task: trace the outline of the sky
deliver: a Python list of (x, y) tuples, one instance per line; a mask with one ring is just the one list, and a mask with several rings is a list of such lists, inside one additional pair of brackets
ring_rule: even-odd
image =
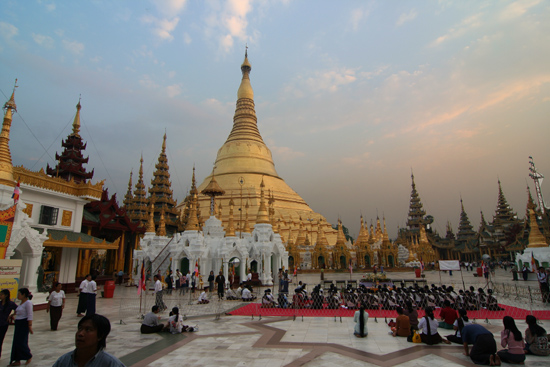
[[(143, 153), (145, 182), (149, 186), (166, 131), (168, 160), (175, 199), (182, 200), (189, 189), (194, 164), (199, 184), (211, 171), (218, 151), (230, 133), (246, 45), (248, 49), (259, 130), (273, 155), (278, 174), (314, 209), (334, 224), (340, 218), (356, 238), (361, 214), (367, 222), (385, 216), (391, 239), (406, 223), (411, 191), (411, 171), (424, 207), (435, 218), (434, 229), (444, 235), (448, 221), (457, 233), (461, 200), (475, 230), (479, 227), (481, 210), (489, 221), (496, 210), (499, 178), (506, 198), (521, 219), (525, 214), (528, 185), (535, 190), (528, 169), (531, 155), (540, 173), (550, 175), (550, 62), (550, 2), (538, 0), (500, 1), (371, 1), (285, 0), (33, 1), (3, 0), (0, 16), (0, 97), (7, 101), (18, 78), (15, 100), (18, 110), (12, 124), (10, 145), (13, 163), (36, 171), (55, 164), (55, 152), (62, 152), (61, 140), (69, 136), (77, 102), (81, 98), (81, 135), (87, 143), (88, 169), (94, 169), (94, 182), (105, 179), (105, 187), (121, 201), (127, 189), (130, 170), (136, 183), (140, 157)], [(550, 186), (542, 184), (542, 192), (550, 203)]]

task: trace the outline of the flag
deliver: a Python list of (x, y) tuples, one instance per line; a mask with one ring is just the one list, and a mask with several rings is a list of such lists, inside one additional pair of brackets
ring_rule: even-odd
[(352, 262), (350, 259), (349, 266), (350, 274), (352, 274)]
[(14, 191), (12, 197), (14, 200), (14, 206), (19, 201), (20, 193), (20, 183), (18, 180), (16, 187), (15, 185)]
[(533, 255), (533, 252), (531, 252), (531, 270), (534, 271), (535, 271), (536, 267), (536, 263)]
[(199, 273), (199, 271), (198, 260), (196, 261), (195, 270), (195, 276), (198, 277)]
[(297, 266), (295, 266), (294, 273), (293, 275), (296, 276), (297, 274)]
[(139, 282), (138, 291), (138, 295), (140, 295), (142, 291), (146, 291), (146, 287), (145, 270), (145, 264), (143, 259), (141, 270), (141, 273)]

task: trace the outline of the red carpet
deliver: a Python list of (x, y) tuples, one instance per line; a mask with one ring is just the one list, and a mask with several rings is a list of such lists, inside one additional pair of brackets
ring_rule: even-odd
[[(277, 316), (290, 317), (294, 316), (315, 317), (353, 317), (356, 310), (349, 310), (341, 308), (337, 310), (327, 309), (318, 310), (310, 309), (292, 309), (270, 308), (260, 308), (261, 304), (255, 303), (250, 303), (231, 312), (229, 314), (233, 315), (248, 316)], [(468, 311), (468, 315), (470, 319), (501, 319), (505, 316), (511, 316), (517, 319), (524, 320), (526, 316), (532, 312), (531, 311), (510, 306), (500, 305), (505, 311), (490, 311), (486, 310), (472, 311)], [(397, 318), (397, 312), (393, 310), (370, 310), (366, 310), (370, 317), (374, 317)], [(532, 313), (537, 319), (546, 320), (550, 320), (550, 310), (537, 310)], [(434, 313), (439, 320), (439, 307)], [(423, 311), (419, 311), (419, 318), (424, 315)]]

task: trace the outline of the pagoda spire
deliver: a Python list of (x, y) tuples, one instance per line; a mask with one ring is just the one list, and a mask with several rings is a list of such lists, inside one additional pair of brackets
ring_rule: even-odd
[(537, 221), (535, 209), (537, 208), (534, 202), (529, 188), (527, 188), (528, 196), (528, 202), (527, 207), (530, 231), (529, 230), (528, 244), (527, 248), (549, 247), (545, 237), (540, 230)]
[(265, 185), (262, 176), (262, 181), (260, 185), (261, 192), (260, 195), (260, 202), (256, 223), (260, 224), (261, 223), (266, 224), (270, 224), (269, 219), (268, 212), (266, 206), (265, 199), (265, 195), (264, 191)]
[(133, 199), (132, 190), (132, 182), (133, 170), (131, 170), (130, 177), (129, 179), (127, 192), (124, 198), (123, 202), (123, 206), (128, 210), (129, 205), (131, 204)]
[(500, 180), (498, 180), (498, 198), (497, 207), (495, 211), (495, 214), (493, 218), (493, 225), (497, 228), (502, 228), (503, 226), (507, 226), (511, 224), (516, 222), (516, 213), (513, 212), (507, 201), (503, 192)]
[(73, 124), (73, 131), (62, 143), (63, 151), (60, 155), (56, 153), (56, 159), (58, 162), (54, 168), (47, 165), (46, 171), (48, 175), (62, 178), (67, 181), (74, 180), (75, 183), (86, 183), (87, 180), (91, 180), (95, 171), (87, 172), (83, 165), (88, 163), (89, 157), (84, 158), (82, 153), (86, 148), (87, 143), (83, 143), (82, 139), (79, 133), (80, 129), (80, 113), (81, 107), (80, 98), (76, 108), (77, 110)]
[(77, 109), (73, 123), (73, 133), (70, 135), (74, 136), (79, 137), (81, 136), (79, 135), (81, 123), (80, 122), (80, 113), (81, 105), (80, 101), (81, 99), (79, 96), (79, 101), (76, 107)]
[(160, 219), (157, 234), (159, 236), (166, 236), (166, 230), (164, 212), (164, 208), (162, 208), (160, 216)]
[(243, 229), (244, 234), (245, 233), (251, 233), (251, 229), (249, 223), (248, 212), (249, 206), (248, 199), (245, 205), (245, 221)]
[(143, 179), (143, 153), (140, 159), (140, 165), (138, 178), (133, 195), (133, 199), (131, 201), (128, 205), (128, 215), (133, 222), (139, 222), (141, 226), (146, 226), (149, 216), (148, 214), (149, 210), (149, 201), (147, 198), (145, 186)]
[(14, 99), (15, 88), (17, 88), (17, 79), (16, 79), (11, 97), (4, 105), (4, 116), (2, 128), (0, 135), (0, 184), (11, 187), (15, 187), (16, 184), (13, 175), (13, 167), (10, 149), (9, 146), (10, 136), (10, 132), (13, 116), (13, 111), (17, 111)]
[(234, 202), (232, 196), (229, 202), (229, 217), (226, 234), (225, 233), (226, 237), (233, 237), (235, 236), (234, 217)]
[(389, 242), (389, 237), (386, 226), (385, 216), (383, 216), (383, 241), (387, 242), (388, 240)]
[(199, 230), (199, 222), (197, 216), (197, 211), (196, 207), (197, 201), (197, 196), (195, 192), (194, 194), (192, 194), (191, 202), (189, 208), (189, 215), (187, 221), (186, 228), (185, 226), (185, 231), (190, 230)]
[(177, 229), (178, 210), (176, 208), (176, 202), (173, 198), (173, 193), (171, 186), (168, 162), (166, 151), (166, 140), (167, 136), (165, 132), (163, 139), (162, 148), (158, 160), (158, 162), (155, 166), (156, 170), (153, 174), (154, 177), (151, 181), (151, 185), (149, 188), (149, 195), (154, 198), (155, 204), (155, 222), (158, 226), (160, 219), (160, 214), (163, 208), (164, 209), (167, 232), (172, 235)]
[(154, 202), (153, 198), (151, 198), (149, 208), (148, 220), (146, 229), (146, 233), (155, 233), (154, 213)]
[(426, 213), (421, 202), (421, 200), (417, 191), (414, 179), (414, 175), (411, 170), (411, 190), (410, 203), (407, 223), (406, 224), (409, 229), (413, 231), (419, 231), (422, 224), (424, 224), (424, 217)]
[(460, 197), (461, 209), (460, 220), (457, 233), (456, 238), (458, 242), (464, 242), (468, 240), (476, 237), (476, 232), (474, 231), (467, 214), (465, 211), (463, 201)]

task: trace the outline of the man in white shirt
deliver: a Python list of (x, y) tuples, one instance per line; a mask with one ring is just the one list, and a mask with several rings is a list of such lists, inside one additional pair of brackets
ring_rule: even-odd
[(247, 275), (246, 281), (249, 282), (252, 280), (252, 274), (250, 271)]
[(155, 305), (157, 305), (161, 311), (163, 311), (167, 309), (167, 307), (163, 301), (163, 293), (162, 284), (160, 280), (160, 276), (158, 274), (154, 276), (155, 283), (154, 287), (155, 301)]
[(198, 299), (198, 303), (201, 304), (205, 304), (209, 303), (208, 297), (206, 291), (208, 290), (208, 286), (207, 288), (206, 286), (200, 295)]
[(87, 305), (86, 316), (91, 316), (95, 315), (96, 311), (96, 302), (97, 288), (97, 284), (94, 280), (98, 277), (95, 274), (94, 276), (90, 276), (91, 280), (87, 283)]
[(80, 284), (78, 291), (79, 299), (77, 309), (77, 315), (78, 317), (82, 317), (85, 315), (82, 313), (86, 312), (87, 298), (87, 286), (90, 279), (91, 281), (91, 275), (87, 274), (83, 281)]

